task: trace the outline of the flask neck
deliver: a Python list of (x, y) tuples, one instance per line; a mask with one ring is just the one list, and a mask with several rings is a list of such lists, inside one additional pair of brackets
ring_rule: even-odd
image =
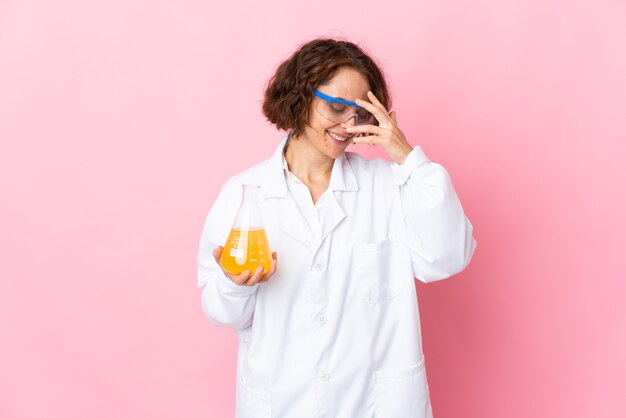
[(258, 199), (259, 194), (260, 186), (253, 184), (242, 184), (242, 203), (256, 203)]
[(240, 208), (235, 221), (234, 227), (242, 230), (263, 229), (263, 223), (261, 217), (260, 208), (258, 199), (260, 186), (255, 184), (242, 184), (242, 199)]

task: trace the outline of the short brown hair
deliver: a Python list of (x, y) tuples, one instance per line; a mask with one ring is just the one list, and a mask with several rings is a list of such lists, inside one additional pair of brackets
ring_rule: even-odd
[[(274, 75), (267, 84), (264, 94), (262, 109), (266, 118), (280, 130), (293, 130), (293, 136), (299, 136), (304, 130), (305, 125), (308, 125), (310, 105), (313, 99), (313, 91), (320, 85), (332, 79), (340, 67), (351, 67), (364, 75), (368, 81), (371, 91), (389, 111), (391, 104), (391, 99), (386, 81), (383, 73), (375, 61), (363, 51), (361, 47), (349, 41), (329, 38), (318, 38), (304, 44), (286, 60), (280, 64)], [(378, 125), (378, 121), (374, 120), (373, 124)]]

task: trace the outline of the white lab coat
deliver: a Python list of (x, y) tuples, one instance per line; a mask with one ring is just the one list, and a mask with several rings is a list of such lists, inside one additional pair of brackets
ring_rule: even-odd
[[(429, 161), (420, 146), (416, 146), (401, 166), (379, 158), (368, 160), (351, 151), (334, 160), (324, 214), (320, 220), (321, 233), (317, 239), (288, 192), (283, 172), (282, 151), (288, 139), (286, 135), (270, 158), (232, 177), (225, 183), (207, 216), (199, 247), (198, 262), (198, 286), (202, 287), (202, 307), (209, 320), (216, 325), (234, 327), (239, 338), (236, 393), (236, 418), (426, 418), (432, 415), (421, 337), (421, 331), (414, 277), (426, 283), (444, 279), (463, 270), (470, 261), (476, 246), (472, 225), (465, 215), (447, 172), (441, 165)], [(253, 286), (238, 286), (225, 276), (213, 258), (212, 251), (218, 245), (224, 246), (241, 202), (243, 183), (261, 184), (259, 203), (271, 249), (277, 252), (277, 270), (269, 281)]]

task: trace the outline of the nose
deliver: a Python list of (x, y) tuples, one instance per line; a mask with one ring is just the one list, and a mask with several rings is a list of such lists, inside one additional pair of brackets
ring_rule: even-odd
[(357, 115), (355, 114), (353, 114), (345, 121), (341, 124), (342, 128), (347, 129), (345, 128), (356, 126), (356, 119)]

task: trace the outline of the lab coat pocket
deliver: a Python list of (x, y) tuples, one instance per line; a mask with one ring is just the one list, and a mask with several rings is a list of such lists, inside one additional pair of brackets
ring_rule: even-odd
[(251, 387), (242, 377), (237, 391), (236, 414), (236, 418), (271, 418), (272, 413), (271, 408), (271, 396), (269, 392)]
[(354, 279), (365, 301), (369, 303), (376, 303), (388, 301), (396, 297), (402, 290), (406, 281), (410, 279), (405, 273), (406, 260), (403, 256), (402, 249), (399, 243), (389, 238), (380, 241), (358, 245), (354, 247), (352, 268)]
[(432, 418), (432, 408), (430, 402), (429, 393), (424, 364), (424, 356), (419, 364), (410, 367), (398, 369), (383, 369), (375, 371), (373, 389), (376, 418)]

